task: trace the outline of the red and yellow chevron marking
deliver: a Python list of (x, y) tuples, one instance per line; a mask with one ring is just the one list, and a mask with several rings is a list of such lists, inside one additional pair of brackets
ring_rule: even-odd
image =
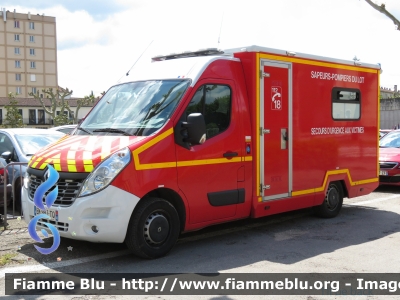
[(35, 154), (31, 159), (28, 165), (32, 168), (43, 169), (49, 164), (53, 164), (55, 169), (62, 172), (91, 172), (95, 166), (112, 153), (120, 149), (140, 140), (142, 138), (126, 136), (67, 136), (67, 137), (59, 141), (51, 146), (44, 149), (40, 152)]

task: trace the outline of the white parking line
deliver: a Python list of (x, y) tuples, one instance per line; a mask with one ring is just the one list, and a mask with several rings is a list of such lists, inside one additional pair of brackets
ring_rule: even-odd
[[(55, 262), (46, 264), (32, 265), (27, 266), (11, 267), (0, 270), (0, 279), (4, 277), (6, 273), (21, 273), (36, 272), (44, 270), (52, 269), (56, 269), (60, 268), (94, 261), (104, 259), (127, 255), (131, 253), (129, 250), (124, 250), (103, 254), (81, 258), (73, 259), (59, 262)], [(392, 195), (388, 197), (379, 198), (353, 203), (347, 203), (344, 205), (353, 206), (359, 206), (366, 205), (389, 200), (396, 198), (400, 198), (400, 195)]]
[(400, 195), (392, 195), (392, 196), (380, 198), (376, 198), (376, 199), (369, 200), (353, 203), (346, 203), (346, 205), (353, 206), (359, 206), (366, 205), (374, 203), (386, 201), (391, 199), (398, 198), (400, 197)]
[(51, 269), (56, 269), (73, 265), (78, 264), (90, 262), (98, 260), (116, 257), (132, 253), (128, 250), (121, 250), (123, 251), (118, 251), (99, 255), (86, 257), (82, 258), (73, 259), (59, 262), (55, 262), (46, 264), (34, 265), (14, 267), (5, 268), (0, 270), (0, 279), (5, 277), (5, 273), (23, 273), (34, 272)]

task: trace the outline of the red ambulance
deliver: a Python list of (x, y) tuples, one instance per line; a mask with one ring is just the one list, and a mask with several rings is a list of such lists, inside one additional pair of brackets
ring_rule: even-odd
[(196, 230), (214, 224), (245, 218), (256, 218), (308, 207), (315, 207), (318, 214), (324, 217), (335, 217), (340, 211), (344, 197), (354, 197), (368, 194), (378, 186), (379, 168), (378, 162), (379, 84), (380, 65), (341, 60), (255, 46), (224, 51), (212, 49), (155, 57), (144, 71), (134, 72), (132, 81), (112, 86), (103, 97), (71, 134), (35, 154), (29, 164), (22, 193), (23, 210), (26, 223), (41, 211), (34, 206), (33, 198), (38, 187), (46, 178), (47, 165), (51, 164), (59, 172), (58, 196), (53, 206), (45, 211), (50, 218), (41, 220), (38, 225), (46, 227), (45, 222), (55, 225), (62, 237), (95, 242), (126, 243), (133, 253), (141, 257), (152, 258), (163, 256), (173, 247), (181, 232)]

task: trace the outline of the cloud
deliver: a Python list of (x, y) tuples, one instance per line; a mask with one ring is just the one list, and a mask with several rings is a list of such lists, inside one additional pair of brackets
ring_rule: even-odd
[[(73, 12), (78, 11), (85, 11), (91, 15), (95, 19), (100, 20), (107, 16), (118, 12), (123, 10), (126, 6), (123, 1), (96, 0), (60, 0), (56, 1), (48, 0), (35, 0), (34, 5), (34, 11), (42, 10), (46, 10), (55, 6), (58, 5), (65, 7), (69, 11)], [(18, 7), (22, 7), (26, 5), (26, 0), (13, 0), (11, 1), (7, 0), (2, 2), (2, 7), (8, 7), (13, 10), (16, 6)]]
[(394, 47), (382, 47), (381, 42), (400, 40), (400, 32), (395, 30), (392, 22), (362, 1), (340, 0), (329, 2), (306, 0), (308, 1), (269, 1), (265, 7), (258, 9), (259, 1), (248, 0), (245, 7), (238, 1), (220, 1), (214, 2), (206, 0), (199, 7), (189, 8), (186, 1), (172, 0), (167, 2), (163, 1), (152, 1), (151, 4), (142, 3), (110, 16), (99, 24), (95, 23), (88, 41), (92, 39), (100, 44), (98, 32), (104, 39), (103, 47), (91, 48), (95, 52), (87, 59), (93, 61), (92, 67), (101, 56), (101, 63), (108, 71), (109, 79), (104, 78), (103, 90), (108, 88), (112, 81), (123, 76), (151, 41), (154, 41), (138, 63), (138, 65), (149, 61), (151, 56), (210, 47), (233, 48), (256, 44), (261, 46), (289, 50), (334, 58), (351, 60), (355, 55), (365, 62), (382, 64), (384, 70), (381, 80), (382, 84), (392, 87), (400, 83), (399, 68), (394, 69), (392, 58), (396, 56)]
[[(350, 60), (356, 55), (362, 62), (373, 63), (381, 63), (384, 71), (381, 77), (381, 84), (388, 87), (400, 84), (400, 65), (395, 45), (400, 41), (400, 31), (395, 30), (393, 22), (361, 0), (339, 0), (331, 1), (309, 0), (298, 1), (294, 0), (266, 1), (246, 0), (246, 2), (235, 0), (204, 0), (196, 5), (189, 5), (188, 1), (178, 0), (161, 1), (163, 0), (142, 1), (118, 0), (110, 10), (103, 0), (96, 9), (103, 10), (97, 13), (73, 0), (71, 5), (62, 1), (53, 6), (49, 4), (43, 12), (47, 15), (55, 16), (57, 24), (58, 60), (58, 72), (59, 84), (74, 90), (73, 96), (85, 96), (92, 90), (96, 95), (112, 86), (126, 73), (151, 42), (151, 45), (136, 64), (135, 68), (149, 62), (151, 56), (198, 49), (207, 47), (232, 48), (256, 45), (329, 57)], [(400, 11), (400, 2), (395, 0), (386, 0), (386, 7), (394, 13)], [(37, 9), (19, 7), (18, 11), (25, 12), (30, 11), (34, 13)], [(97, 15), (103, 16), (100, 20)]]

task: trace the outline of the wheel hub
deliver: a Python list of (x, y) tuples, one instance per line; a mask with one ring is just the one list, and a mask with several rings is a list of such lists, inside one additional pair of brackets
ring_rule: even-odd
[(149, 215), (144, 227), (144, 236), (147, 242), (151, 244), (159, 244), (163, 242), (167, 239), (169, 232), (170, 225), (166, 217), (158, 212), (155, 212)]
[(326, 194), (325, 200), (327, 204), (328, 209), (332, 210), (335, 209), (339, 202), (340, 197), (338, 192), (335, 188), (331, 187), (330, 187), (327, 192), (327, 196)]

